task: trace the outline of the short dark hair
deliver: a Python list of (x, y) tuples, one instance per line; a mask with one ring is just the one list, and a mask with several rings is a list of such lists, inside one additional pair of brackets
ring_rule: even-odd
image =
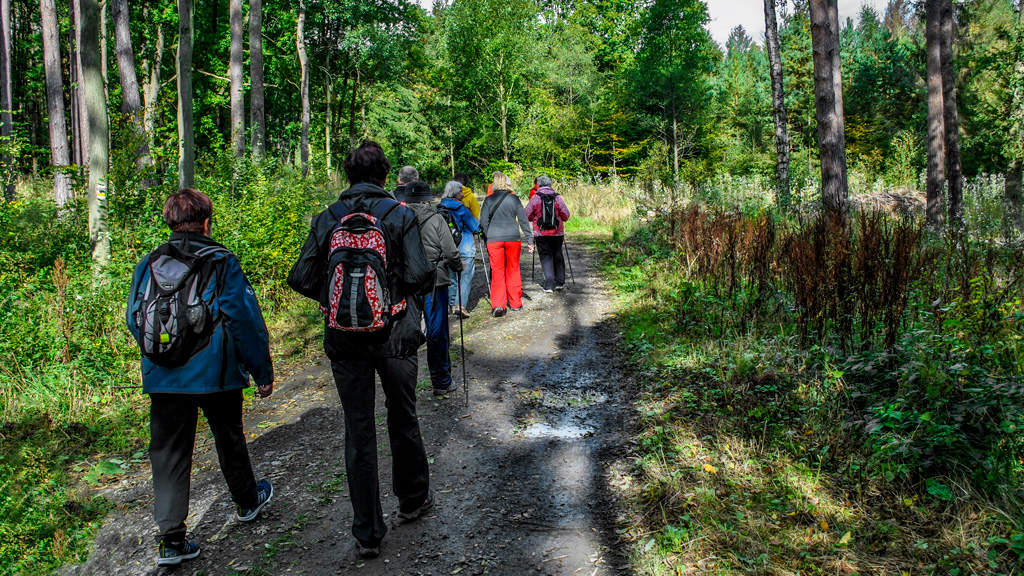
[(211, 200), (207, 195), (192, 188), (184, 188), (168, 197), (164, 204), (163, 215), (165, 221), (173, 232), (189, 232), (199, 234), (204, 233), (204, 224), (212, 215), (213, 208)]
[(469, 179), (467, 173), (463, 172), (454, 173), (453, 180), (460, 182), (465, 187), (468, 183)]
[(351, 185), (367, 182), (383, 187), (391, 170), (391, 166), (381, 146), (376, 141), (364, 140), (360, 146), (350, 151), (344, 160), (344, 170)]

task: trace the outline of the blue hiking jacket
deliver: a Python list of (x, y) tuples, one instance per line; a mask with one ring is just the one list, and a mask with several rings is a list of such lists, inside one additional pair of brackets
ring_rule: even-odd
[(453, 198), (446, 198), (441, 200), (440, 204), (450, 209), (455, 219), (458, 223), (463, 233), (460, 247), (460, 255), (464, 258), (472, 258), (475, 254), (475, 243), (473, 235), (481, 232), (480, 222), (473, 217), (470, 211), (464, 204)]
[[(269, 335), (255, 293), (243, 272), (238, 258), (230, 252), (220, 252), (211, 256), (215, 271), (202, 297), (209, 303), (215, 327), (208, 345), (200, 350), (183, 366), (176, 368), (161, 367), (143, 356), (141, 365), (144, 393), (160, 393), (203, 394), (248, 387), (250, 373), (257, 385), (274, 382), (273, 369), (269, 346)], [(147, 256), (135, 266), (126, 314), (128, 328), (136, 338), (139, 332), (134, 318), (150, 273)], [(188, 253), (210, 246), (223, 247), (209, 238), (201, 235), (188, 233), (172, 233), (170, 241)], [(217, 284), (222, 287), (217, 295)]]

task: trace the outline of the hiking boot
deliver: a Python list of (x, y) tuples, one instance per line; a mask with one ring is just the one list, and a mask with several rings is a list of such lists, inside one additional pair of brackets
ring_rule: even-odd
[(548, 288), (544, 288), (543, 292), (544, 291), (546, 293), (552, 293), (555, 291), (552, 289)]
[(555, 287), (555, 291), (556, 291), (560, 292), (564, 290), (564, 285), (559, 285)]
[(506, 312), (505, 308), (501, 307), (498, 307), (493, 309), (491, 315), (492, 313), (492, 317), (500, 317), (504, 316)]
[(414, 510), (409, 512), (399, 512), (397, 516), (402, 523), (409, 523), (418, 519), (433, 508), (434, 504), (433, 490), (430, 490), (425, 501), (420, 506)]
[(521, 307), (512, 307), (509, 309), (513, 312), (519, 312), (523, 310), (523, 306), (519, 306)]
[(433, 396), (445, 396), (452, 392), (455, 387), (454, 383), (450, 383), (445, 387), (433, 387)]
[(257, 483), (257, 502), (253, 507), (249, 508), (237, 507), (237, 520), (247, 522), (255, 519), (264, 506), (271, 501), (274, 493), (273, 486), (269, 480), (264, 479)]
[(458, 313), (464, 318), (469, 318), (471, 315), (469, 311), (465, 308), (463, 307), (459, 307)]
[(357, 555), (363, 559), (373, 559), (379, 557), (380, 553), (380, 548), (379, 544), (376, 546), (366, 546), (357, 541), (356, 546)]
[(157, 562), (158, 566), (171, 566), (180, 565), (183, 561), (194, 559), (200, 555), (200, 547), (195, 543), (186, 539), (176, 543), (164, 540), (160, 543), (158, 560)]

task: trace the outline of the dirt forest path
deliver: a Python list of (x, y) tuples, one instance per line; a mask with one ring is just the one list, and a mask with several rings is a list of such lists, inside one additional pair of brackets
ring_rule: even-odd
[[(190, 533), (202, 545), (202, 556), (175, 569), (157, 570), (152, 540), (151, 489), (147, 465), (108, 494), (118, 505), (102, 529), (88, 563), (64, 570), (64, 574), (289, 574), (530, 575), (535, 574), (601, 576), (632, 573), (616, 532), (620, 507), (613, 487), (621, 473), (633, 429), (632, 394), (616, 345), (617, 329), (608, 292), (595, 273), (591, 256), (573, 247), (574, 280), (564, 293), (547, 294), (531, 282), (530, 255), (523, 250), (523, 277), (529, 297), (523, 311), (499, 319), (489, 318), (484, 277), (479, 262), (472, 297), (478, 308), (465, 326), (471, 406), (465, 407), (459, 361), (452, 368), (461, 386), (450, 398), (434, 399), (422, 351), (420, 358), (419, 410), (437, 504), (430, 514), (411, 524), (397, 525), (397, 499), (390, 493), (391, 469), (382, 394), (378, 394), (378, 426), (382, 503), (390, 525), (379, 560), (362, 561), (355, 554), (343, 460), (343, 418), (326, 359), (319, 357), (281, 381), (273, 397), (255, 401), (247, 415), (246, 430), (256, 433), (249, 446), (258, 477), (272, 477), (276, 495), (259, 520), (246, 524), (235, 522), (208, 432), (201, 425), (193, 477)], [(458, 351), (458, 320), (452, 319), (453, 349)]]

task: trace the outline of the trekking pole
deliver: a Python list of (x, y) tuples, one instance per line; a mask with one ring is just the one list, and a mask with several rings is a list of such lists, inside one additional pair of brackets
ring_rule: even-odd
[(463, 326), (462, 302), (461, 281), (461, 272), (457, 273), (458, 285), (458, 294), (460, 310), (459, 315), (460, 337), (460, 341), (462, 360), (462, 369), (466, 407), (469, 407), (468, 383), (466, 369), (466, 357)]
[(536, 248), (535, 251), (531, 253), (531, 261), (532, 277), (531, 282), (535, 284), (535, 268)]
[(481, 250), (482, 262), (484, 266), (485, 277), (488, 287), (487, 296), (490, 303), (491, 283), (489, 271), (489, 259), (486, 250), (486, 243), (481, 239), (480, 245), (484, 248)]
[(563, 248), (565, 253), (566, 259), (569, 269), (573, 285), (575, 287), (575, 279), (571, 264), (571, 260), (569, 256), (569, 251), (566, 243), (563, 236)]

